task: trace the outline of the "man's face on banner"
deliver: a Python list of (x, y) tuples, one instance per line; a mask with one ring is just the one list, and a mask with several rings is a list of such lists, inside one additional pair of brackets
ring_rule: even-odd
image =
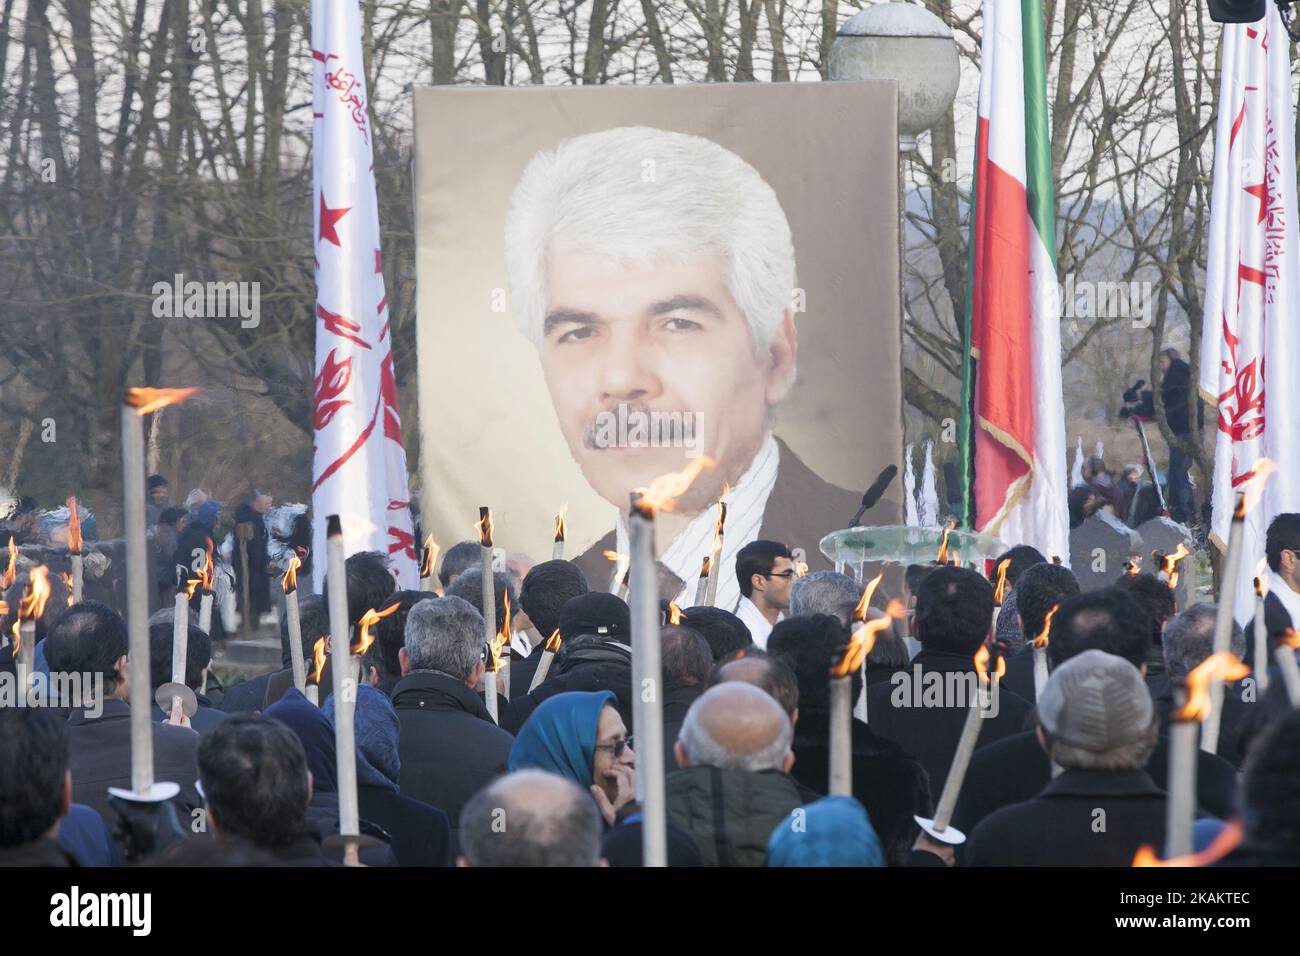
[[(648, 263), (622, 262), (588, 251), (552, 249), (547, 258), (546, 286), (548, 293), (541, 360), (554, 405), (568, 447), (594, 489), (605, 499), (626, 510), (630, 491), (685, 465), (688, 458), (702, 453), (718, 462), (718, 468), (705, 471), (679, 503), (679, 511), (699, 511), (717, 499), (724, 479), (734, 484), (753, 458), (766, 430), (769, 407), (785, 397), (795, 356), (795, 335), (790, 313), (786, 312), (769, 348), (757, 359), (748, 322), (727, 287), (725, 261), (717, 255), (661, 259)], [(659, 447), (608, 441), (609, 432), (596, 428), (599, 421), (609, 422), (622, 403), (630, 413), (681, 413), (696, 429), (686, 448), (681, 440)]]

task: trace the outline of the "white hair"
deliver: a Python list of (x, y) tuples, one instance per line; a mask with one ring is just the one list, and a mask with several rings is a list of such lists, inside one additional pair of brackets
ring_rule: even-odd
[(780, 729), (774, 740), (762, 749), (748, 753), (740, 753), (728, 749), (718, 742), (703, 724), (700, 714), (703, 708), (693, 705), (689, 710), (680, 730), (678, 739), (686, 753), (691, 766), (709, 766), (724, 770), (759, 772), (776, 769), (782, 770), (785, 757), (791, 747), (793, 735), (793, 725), (783, 710), (779, 710), (781, 721)]
[(618, 261), (645, 263), (664, 257), (680, 259), (703, 254), (721, 256), (727, 264), (727, 287), (748, 321), (756, 356), (764, 355), (796, 291), (794, 250), (789, 223), (774, 191), (748, 162), (707, 138), (645, 127), (619, 127), (566, 140), (531, 159), (513, 193), (505, 227), (505, 254), (515, 320), (526, 337), (541, 347), (547, 303), (546, 256), (551, 248), (597, 252)]

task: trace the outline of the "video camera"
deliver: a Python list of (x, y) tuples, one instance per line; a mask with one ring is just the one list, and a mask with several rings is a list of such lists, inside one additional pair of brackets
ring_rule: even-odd
[(1153, 393), (1152, 389), (1144, 389), (1145, 380), (1140, 379), (1132, 386), (1123, 392), (1122, 396), (1125, 403), (1119, 410), (1119, 417), (1124, 418), (1134, 417), (1140, 420), (1154, 420), (1155, 414)]

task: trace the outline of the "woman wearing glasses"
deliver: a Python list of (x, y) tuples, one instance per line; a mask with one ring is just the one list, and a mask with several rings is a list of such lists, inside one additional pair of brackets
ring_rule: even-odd
[(632, 803), (635, 796), (635, 759), (631, 737), (615, 706), (615, 695), (610, 691), (592, 692), (568, 692), (552, 696), (539, 705), (520, 730), (511, 749), (508, 766), (510, 772), (528, 768), (542, 769), (565, 777), (588, 789), (601, 812), (607, 827), (612, 827), (621, 812)]

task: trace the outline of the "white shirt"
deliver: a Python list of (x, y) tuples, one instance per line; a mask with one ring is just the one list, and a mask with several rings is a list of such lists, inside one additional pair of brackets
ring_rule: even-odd
[[(735, 606), (741, 597), (735, 571), (735, 558), (740, 549), (758, 538), (767, 502), (778, 476), (779, 450), (773, 436), (768, 433), (749, 467), (726, 496), (728, 508), (719, 568), (715, 606), (726, 609)], [(693, 606), (702, 562), (712, 547), (717, 517), (716, 506), (700, 511), (674, 540), (660, 562), (685, 583), (675, 602), (681, 608)], [(630, 549), (627, 527), (621, 513), (616, 528), (616, 551), (625, 556)]]
[[(761, 649), (766, 650), (767, 641), (774, 624), (770, 623), (757, 606), (748, 598), (742, 596), (734, 613), (748, 628), (755, 645)], [(784, 613), (779, 611), (777, 623), (784, 620)]]
[(1270, 593), (1276, 594), (1291, 618), (1294, 626), (1300, 627), (1300, 594), (1293, 590), (1288, 583), (1269, 568), (1268, 573), (1268, 587)]

